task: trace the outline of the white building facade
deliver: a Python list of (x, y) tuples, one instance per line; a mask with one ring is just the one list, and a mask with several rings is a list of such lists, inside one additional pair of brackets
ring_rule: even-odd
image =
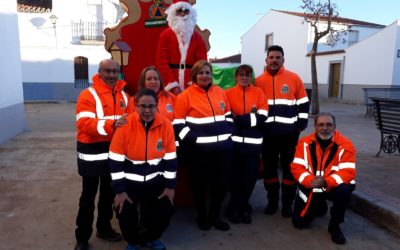
[[(64, 0), (28, 1), (18, 0), (19, 33), (21, 44), (22, 71), (24, 92), (26, 101), (39, 100), (75, 100), (82, 89), (90, 84), (92, 75), (97, 72), (99, 61), (111, 57), (104, 47), (104, 38), (103, 30), (107, 27), (114, 26), (122, 16), (123, 12), (119, 5), (119, 0)], [(52, 22), (51, 17), (55, 17)]]
[[(317, 65), (319, 88), (319, 97), (324, 98), (330, 97), (347, 100), (363, 101), (363, 87), (391, 87), (400, 85), (399, 70), (399, 63), (400, 54), (399, 25), (398, 21), (386, 27), (381, 25), (350, 19), (337, 18), (337, 22), (333, 24), (336, 29), (346, 29), (346, 36), (332, 47), (327, 44), (328, 35), (319, 41), (317, 59)], [(312, 45), (314, 33), (312, 27), (304, 20), (304, 13), (271, 10), (266, 14), (249, 30), (242, 37), (242, 63), (253, 65), (256, 75), (260, 75), (263, 71), (265, 66), (266, 49), (271, 45), (279, 45), (284, 48), (285, 56), (285, 68), (295, 72), (302, 78), (306, 88), (311, 88), (311, 66), (309, 53)], [(322, 22), (321, 27), (327, 24)]]
[(25, 127), (24, 106), (22, 83), (21, 60), (19, 46), (19, 40), (18, 33), (14, 31), (18, 30), (18, 21), (16, 0), (3, 0), (0, 6), (0, 31), (1, 37), (0, 42), (0, 46), (3, 50), (0, 59), (1, 88), (0, 95), (0, 115), (1, 119), (0, 124), (0, 144), (8, 140), (23, 131)]

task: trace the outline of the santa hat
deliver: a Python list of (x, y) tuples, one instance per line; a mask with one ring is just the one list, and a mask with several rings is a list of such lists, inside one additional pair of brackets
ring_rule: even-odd
[(191, 4), (189, 0), (172, 0), (172, 4), (174, 4), (180, 2), (185, 2)]
[[(172, 16), (176, 16), (174, 12), (180, 9), (187, 9), (191, 11), (195, 17), (195, 23), (197, 20), (197, 13), (193, 7), (189, 0), (172, 0), (172, 4), (168, 7), (165, 13), (168, 15)], [(196, 2), (194, 1), (190, 1), (194, 3)]]

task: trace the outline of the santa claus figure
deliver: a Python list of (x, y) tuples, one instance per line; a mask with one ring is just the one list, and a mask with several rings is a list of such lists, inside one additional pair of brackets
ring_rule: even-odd
[(190, 79), (190, 71), (195, 62), (202, 59), (207, 60), (207, 55), (206, 46), (200, 34), (195, 31), (195, 28), (197, 20), (197, 12), (188, 1), (181, 1), (173, 0), (172, 3), (166, 11), (168, 24), (169, 27), (161, 33), (158, 44), (156, 59), (156, 64), (166, 85), (165, 89), (177, 94), (184, 90), (187, 86), (191, 84)]

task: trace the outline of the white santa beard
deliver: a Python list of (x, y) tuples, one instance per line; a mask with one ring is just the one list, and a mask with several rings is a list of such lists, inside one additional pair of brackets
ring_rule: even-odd
[(185, 61), (187, 49), (190, 42), (191, 37), (193, 33), (195, 24), (191, 22), (189, 18), (185, 18), (186, 16), (184, 17), (176, 17), (174, 21), (173, 25), (170, 26), (177, 36), (178, 41), (181, 53), (184, 52), (185, 55), (181, 54), (181, 62), (182, 64), (182, 59)]
[[(190, 15), (189, 15), (181, 17), (182, 16), (176, 16), (173, 20), (173, 21), (169, 23), (170, 28), (175, 32), (178, 41), (180, 53), (181, 53), (180, 64), (185, 64), (186, 62), (187, 51), (189, 46), (191, 37), (194, 31), (194, 28), (196, 24), (195, 20), (192, 19)], [(184, 89), (184, 70), (180, 68), (179, 73), (179, 84), (182, 90)]]

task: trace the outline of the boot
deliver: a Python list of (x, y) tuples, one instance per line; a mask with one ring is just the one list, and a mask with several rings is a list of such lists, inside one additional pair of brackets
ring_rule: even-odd
[(212, 226), (214, 226), (216, 230), (224, 231), (228, 231), (230, 229), (230, 225), (227, 222), (223, 221), (220, 217), (215, 215), (211, 215), (209, 220), (210, 220)]
[(292, 217), (293, 211), (293, 202), (296, 194), (297, 186), (295, 185), (287, 185), (283, 184), (281, 185), (282, 189), (282, 206), (281, 215), (286, 218), (288, 218)]
[(277, 182), (270, 184), (266, 184), (264, 181), (264, 186), (267, 192), (267, 195), (268, 203), (264, 210), (264, 213), (270, 215), (275, 214), (278, 208), (279, 196), (279, 186), (280, 188), (279, 182)]
[(339, 226), (339, 224), (331, 222), (330, 223), (328, 227), (328, 231), (331, 235), (331, 240), (335, 243), (341, 245), (345, 244), (346, 243), (346, 239), (344, 235)]

